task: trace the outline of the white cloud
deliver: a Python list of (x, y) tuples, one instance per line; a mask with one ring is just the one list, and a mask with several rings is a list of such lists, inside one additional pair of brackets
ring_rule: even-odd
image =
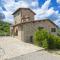
[[(47, 0), (42, 6), (41, 8), (34, 9), (35, 13), (36, 13), (35, 20), (38, 20), (38, 19), (45, 19), (50, 17), (50, 19), (55, 19), (56, 20), (56, 19), (60, 19), (60, 18), (58, 18), (59, 17), (59, 11), (56, 11), (54, 9), (52, 6), (51, 8), (48, 7), (50, 6), (51, 0)], [(57, 18), (55, 19), (55, 18)], [(53, 17), (52, 16), (53, 16)], [(52, 18), (51, 17), (52, 17)]]
[(42, 6), (40, 9), (39, 7), (33, 11), (37, 12), (35, 13), (37, 14), (41, 14), (41, 15), (46, 13), (46, 11), (47, 11), (50, 4), (51, 0), (47, 0)]
[(0, 6), (0, 11), (4, 11), (3, 10)]
[(21, 8), (23, 7), (24, 8), (28, 8), (29, 6), (29, 4), (27, 2), (23, 1), (19, 1), (18, 4), (17, 2), (15, 7), (17, 7), (17, 6)]
[(3, 12), (5, 15), (5, 20), (11, 22), (13, 22), (13, 18), (12, 13), (17, 9), (21, 7), (22, 9), (22, 7), (26, 8), (29, 7), (28, 3), (24, 1), (15, 2), (14, 0), (13, 1), (11, 0), (6, 1), (8, 0), (4, 0), (6, 4), (3, 6), (5, 7), (7, 11), (3, 11)]
[(38, 6), (38, 1), (31, 1), (33, 2), (29, 5), (33, 8), (37, 8)]
[[(13, 22), (13, 16), (11, 15), (17, 9), (21, 7), (22, 8), (22, 7), (25, 7), (25, 8), (31, 8), (36, 13), (35, 19), (45, 19), (45, 18), (49, 18), (49, 17), (53, 16), (53, 18), (58, 17), (56, 19), (57, 22), (60, 19), (60, 17), (59, 17), (59, 11), (55, 11), (53, 7), (49, 8), (50, 5), (51, 4), (51, 0), (46, 0), (45, 3), (41, 7), (38, 6), (38, 3), (37, 0), (33, 1), (32, 0), (21, 0), (19, 2), (15, 2), (15, 0), (4, 0), (6, 4), (4, 5), (7, 11), (3, 11), (4, 14), (5, 14), (6, 17), (6, 21), (8, 20), (8, 21)], [(0, 8), (0, 10), (3, 10)], [(57, 0), (58, 1), (58, 0)], [(59, 0), (60, 1), (60, 0)], [(54, 22), (55, 22), (55, 21)]]
[(48, 10), (48, 8), (51, 2), (51, 0), (47, 0), (42, 6), (41, 9), (44, 10)]
[(3, 11), (4, 15), (5, 13), (5, 17), (4, 21), (6, 21), (11, 23), (15, 22), (13, 20), (13, 16), (11, 14), (12, 12)]
[(7, 5), (14, 3), (16, 1), (14, 0), (4, 0), (2, 1), (6, 3), (4, 4), (9, 4)]
[(17, 9), (17, 8), (24, 7), (26, 8), (30, 6), (29, 5), (27, 2), (23, 1), (16, 2), (13, 0), (13, 3), (12, 1), (12, 0), (11, 0), (9, 4), (8, 3), (6, 4), (5, 5), (6, 10), (9, 11), (13, 11)]
[(57, 3), (60, 3), (60, 0), (57, 0)]
[[(42, 19), (46, 18), (53, 13), (53, 9), (54, 8), (48, 9), (50, 4), (51, 0), (47, 0), (42, 6), (41, 8), (38, 8), (33, 11), (35, 11), (37, 15), (36, 14), (35, 19)], [(51, 10), (52, 12), (50, 12)], [(48, 12), (49, 12), (49, 13), (48, 14)]]
[(52, 8), (48, 9), (46, 12), (46, 16), (48, 17), (55, 13), (53, 6)]
[[(51, 0), (47, 0), (42, 6), (41, 8), (34, 9), (35, 14), (36, 12), (35, 20), (46, 19), (47, 18), (51, 19), (55, 19), (53, 21), (58, 25), (60, 25), (59, 20), (60, 22), (60, 18), (59, 11), (55, 11), (53, 7), (49, 8)], [(49, 17), (50, 17), (51, 18), (49, 18)]]

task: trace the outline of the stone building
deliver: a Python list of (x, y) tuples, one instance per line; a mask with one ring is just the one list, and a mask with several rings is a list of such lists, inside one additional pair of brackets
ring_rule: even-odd
[(17, 9), (13, 14), (14, 16), (15, 25), (14, 23), (13, 30), (13, 35), (17, 38), (23, 41), (28, 42), (32, 42), (32, 38), (34, 33), (37, 29), (38, 27), (42, 28), (47, 29), (49, 33), (56, 34), (57, 34), (57, 27), (58, 29), (57, 25), (50, 20), (49, 19), (39, 20), (34, 20), (34, 16), (36, 15), (31, 9), (27, 8), (21, 8)]

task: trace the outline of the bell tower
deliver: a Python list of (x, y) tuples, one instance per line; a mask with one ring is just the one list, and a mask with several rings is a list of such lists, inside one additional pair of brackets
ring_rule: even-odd
[(33, 21), (34, 20), (34, 16), (35, 14), (31, 9), (27, 8), (22, 8), (21, 10), (21, 14), (22, 20), (21, 18), (22, 22), (26, 22)]
[(34, 20), (34, 16), (35, 14), (31, 9), (27, 8), (20, 8), (13, 13), (14, 17), (15, 25), (20, 23), (32, 21)]

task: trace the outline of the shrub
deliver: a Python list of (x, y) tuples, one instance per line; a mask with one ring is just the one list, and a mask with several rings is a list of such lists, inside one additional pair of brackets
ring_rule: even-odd
[(44, 29), (38, 29), (35, 33), (33, 39), (34, 44), (42, 47), (48, 49), (46, 48), (51, 49), (60, 49), (60, 37), (57, 36), (52, 34), (49, 34), (48, 31), (47, 31)]
[(35, 45), (41, 46), (42, 41), (41, 38), (40, 32), (41, 33), (39, 30), (35, 32), (34, 37), (33, 36), (34, 41), (33, 41)]
[[(47, 39), (46, 39), (48, 35), (48, 32), (45, 30), (43, 28), (42, 30), (38, 30), (35, 32), (33, 39), (35, 40), (33, 41), (35, 45), (38, 45), (38, 46), (43, 46), (43, 47), (46, 47), (47, 45), (44, 46), (44, 44), (48, 44), (46, 42)], [(45, 41), (45, 42), (44, 41)], [(44, 43), (43, 43), (44, 42)]]
[(46, 40), (45, 38), (42, 42), (42, 47), (46, 49), (48, 48), (47, 38)]
[(60, 37), (50, 34), (48, 36), (47, 42), (48, 40), (48, 48), (51, 49), (60, 49)]
[(57, 37), (53, 36), (55, 35), (49, 34), (47, 40), (48, 44), (48, 48), (51, 49), (55, 49), (56, 45), (55, 47), (56, 43), (55, 38)]
[(56, 48), (59, 49), (60, 49), (60, 37), (57, 36), (55, 40), (56, 40)]

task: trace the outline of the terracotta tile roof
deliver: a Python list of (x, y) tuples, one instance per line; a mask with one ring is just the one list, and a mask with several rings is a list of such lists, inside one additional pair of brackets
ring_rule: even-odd
[(36, 20), (27, 22), (23, 22), (15, 25), (13, 27), (15, 26), (24, 24), (29, 23), (33, 23), (37, 22), (46, 21), (46, 20), (50, 22), (55, 26), (58, 28), (59, 28), (54, 22), (48, 19), (43, 19), (45, 20)]
[(34, 12), (29, 8), (19, 8), (11, 15), (13, 15), (17, 12), (22, 9), (27, 9), (31, 11), (34, 15), (36, 15), (35, 12)]

